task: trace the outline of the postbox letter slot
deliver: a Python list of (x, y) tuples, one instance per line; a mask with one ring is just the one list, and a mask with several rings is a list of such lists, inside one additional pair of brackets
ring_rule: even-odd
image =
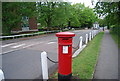
[(63, 54), (68, 54), (68, 46), (63, 46)]
[(68, 38), (64, 38), (61, 40), (68, 40)]

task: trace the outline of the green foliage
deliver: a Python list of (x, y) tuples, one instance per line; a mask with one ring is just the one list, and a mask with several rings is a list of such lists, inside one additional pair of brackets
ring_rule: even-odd
[(78, 4), (71, 5), (70, 3), (64, 2), (38, 2), (37, 5), (38, 3), (37, 9), (38, 7), (38, 11), (39, 17), (38, 22), (42, 23), (41, 24), (41, 26), (45, 26), (49, 28), (48, 29), (51, 27), (52, 27), (56, 26), (61, 28), (69, 26), (67, 27), (79, 27), (84, 26), (82, 27), (88, 26), (92, 26), (92, 22), (93, 23), (95, 22), (97, 18), (93, 11), (93, 10), (88, 7), (86, 7), (82, 4), (78, 3)]
[(112, 37), (118, 45), (119, 49), (120, 47), (120, 42), (119, 44), (120, 38), (120, 32), (119, 30), (119, 34), (114, 33), (116, 32), (110, 31), (110, 33)]
[[(93, 11), (94, 10), (88, 7), (85, 7), (84, 4), (76, 3), (78, 4), (75, 4), (71, 7), (73, 7), (73, 10), (70, 11), (73, 11), (73, 15), (71, 17), (71, 21), (70, 19), (72, 26), (82, 27), (80, 26), (85, 27), (91, 27), (93, 23), (97, 20), (97, 17)], [(88, 12), (89, 12), (89, 13), (88, 14)]]
[(111, 32), (114, 34), (116, 34), (120, 39), (120, 27), (116, 27), (115, 25), (111, 28)]
[(62, 27), (66, 25), (68, 23), (66, 23), (68, 19), (69, 13), (69, 6), (71, 5), (66, 2), (38, 2), (37, 4), (39, 5), (37, 6), (39, 17), (38, 15), (39, 19), (38, 17), (38, 22), (42, 23), (41, 24), (41, 26), (45, 26), (49, 28), (48, 29), (51, 27), (57, 26)]
[(106, 25), (106, 23), (104, 19), (98, 19), (98, 24), (99, 22), (100, 27), (104, 27), (102, 26)]
[(3, 2), (2, 5), (2, 22), (3, 24), (2, 31), (4, 35), (8, 35), (11, 34), (11, 30), (14, 28), (19, 27), (19, 24), (21, 24), (21, 18), (24, 16), (28, 16), (29, 17), (36, 16), (32, 14), (34, 14), (35, 3), (27, 2), (28, 3), (22, 2)]
[[(12, 28), (18, 25), (15, 23), (18, 23), (20, 20), (20, 18), (17, 13), (20, 13), (19, 8), (20, 10), (19, 5), (16, 4), (18, 3), (7, 3), (9, 2), (5, 3), (3, 1), (2, 6), (2, 24), (3, 22), (2, 32), (5, 34), (10, 34)], [(14, 6), (14, 7), (13, 8), (13, 6)]]
[(105, 16), (105, 18), (103, 19), (99, 19), (100, 26), (105, 26), (106, 25), (111, 28), (111, 33), (113, 38), (117, 41), (118, 41), (118, 39), (120, 36), (120, 22), (119, 24), (120, 20), (120, 2), (99, 2), (96, 4), (95, 11), (101, 16)]
[(120, 2), (98, 2), (95, 7), (95, 11), (100, 15), (98, 16), (105, 16), (104, 20), (103, 18), (104, 23), (103, 24), (108, 26), (109, 27), (113, 25), (117, 26), (115, 27), (120, 27), (120, 22), (119, 24), (120, 18)]

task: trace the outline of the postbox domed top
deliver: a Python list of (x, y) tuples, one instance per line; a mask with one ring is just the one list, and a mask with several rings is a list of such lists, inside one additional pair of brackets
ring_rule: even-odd
[(76, 35), (74, 33), (68, 32), (60, 32), (55, 34), (57, 35), (55, 36), (60, 37), (74, 37)]

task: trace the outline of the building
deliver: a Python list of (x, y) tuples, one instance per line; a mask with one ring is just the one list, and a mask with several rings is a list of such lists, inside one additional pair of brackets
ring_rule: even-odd
[(93, 25), (93, 29), (99, 29), (99, 25), (98, 22), (95, 22)]
[(25, 16), (23, 17), (22, 18), (22, 19), (18, 26), (19, 26), (19, 27), (12, 29), (12, 33), (17, 33), (24, 32), (37, 31), (38, 31), (37, 26), (37, 21), (35, 17), (30, 18), (26, 16)]

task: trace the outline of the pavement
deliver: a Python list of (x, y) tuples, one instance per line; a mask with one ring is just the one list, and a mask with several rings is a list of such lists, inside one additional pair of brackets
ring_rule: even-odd
[(118, 79), (118, 47), (114, 40), (112, 38), (108, 30), (106, 30), (102, 40), (100, 54), (98, 58), (98, 61), (94, 75), (94, 79)]
[[(58, 46), (57, 41), (58, 43), (58, 39), (55, 35), (55, 33), (51, 34), (47, 34), (33, 37), (23, 38), (8, 40), (2, 41), (2, 45), (0, 47), (2, 48), (2, 52), (0, 54), (0, 61), (2, 58), (2, 66), (0, 62), (0, 69), (1, 67), (4, 72), (6, 80), (7, 79), (35, 79), (37, 78), (42, 79), (41, 61), (40, 57), (41, 57), (40, 53), (43, 51), (46, 51), (48, 55), (48, 57), (52, 59), (53, 60), (57, 61), (58, 59), (58, 53), (57, 55)], [(70, 31), (76, 34), (75, 38), (74, 36), (73, 39), (73, 47), (77, 47), (79, 43), (79, 37), (82, 36), (83, 36), (83, 41), (85, 41), (85, 35), (89, 33), (92, 30), (77, 30), (73, 31)], [(57, 64), (53, 63), (48, 60), (48, 62), (49, 74), (53, 72), (57, 67)], [(73, 49), (73, 53), (75, 50), (76, 49)]]

